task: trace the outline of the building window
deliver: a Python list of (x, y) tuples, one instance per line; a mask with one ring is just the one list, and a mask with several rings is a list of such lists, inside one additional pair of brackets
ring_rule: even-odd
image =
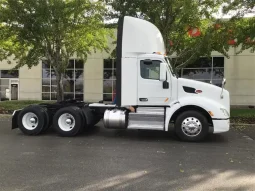
[(19, 70), (1, 70), (0, 73), (0, 100), (3, 101), (9, 100), (11, 95), (10, 86), (10, 79), (17, 78), (19, 78)]
[[(70, 99), (83, 100), (84, 94), (84, 90), (83, 86), (84, 82), (84, 61), (80, 60), (71, 59), (64, 75), (63, 85), (64, 87), (64, 98), (65, 100)], [(57, 88), (56, 75), (54, 69), (46, 62), (48, 61), (43, 61), (42, 64), (42, 99), (45, 100), (57, 100)]]
[(191, 79), (213, 84), (217, 86), (221, 87), (223, 78), (224, 78), (224, 57), (213, 57), (209, 58), (201, 58), (197, 60), (197, 61), (178, 71), (178, 75), (183, 78)]
[(19, 78), (19, 70), (1, 70), (1, 76), (0, 77), (3, 78)]
[(141, 77), (145, 79), (159, 80), (160, 78), (160, 63), (162, 62), (158, 61), (151, 61), (153, 62), (149, 61), (150, 62), (145, 61), (141, 61), (140, 66)]
[(112, 59), (105, 59), (104, 62), (104, 69), (103, 86), (103, 100), (106, 101), (112, 101), (112, 98), (115, 91), (116, 85), (116, 60)]

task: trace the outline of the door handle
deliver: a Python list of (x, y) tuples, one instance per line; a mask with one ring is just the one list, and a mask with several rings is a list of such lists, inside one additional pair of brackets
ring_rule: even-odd
[(139, 100), (145, 102), (149, 100), (146, 98), (139, 98)]

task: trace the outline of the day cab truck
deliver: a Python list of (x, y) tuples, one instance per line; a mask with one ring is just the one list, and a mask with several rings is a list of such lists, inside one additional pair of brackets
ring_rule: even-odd
[(178, 78), (172, 68), (171, 63), (165, 55), (166, 50), (162, 35), (156, 26), (149, 22), (141, 19), (126, 16), (118, 20), (117, 47), (116, 86), (116, 103), (110, 104), (101, 102), (95, 103), (86, 103), (73, 100), (69, 101), (57, 102), (53, 104), (46, 104), (32, 105), (14, 112), (12, 119), (12, 129), (19, 128), (24, 134), (31, 135), (38, 135), (43, 132), (49, 127), (53, 127), (60, 136), (74, 136), (80, 133), (86, 128), (92, 127), (102, 120), (106, 129), (127, 129), (169, 131), (170, 124), (173, 124), (175, 132), (180, 139), (184, 141), (201, 141), (210, 133), (221, 133), (229, 131), (230, 105), (229, 91), (224, 90), (225, 78), (222, 83), (222, 88), (214, 85), (193, 80)]

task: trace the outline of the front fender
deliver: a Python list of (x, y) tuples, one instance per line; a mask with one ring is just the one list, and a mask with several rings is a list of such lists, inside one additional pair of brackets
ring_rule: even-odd
[(201, 97), (184, 97), (186, 98), (182, 98), (178, 101), (171, 105), (170, 106), (169, 108), (166, 108), (165, 128), (166, 131), (168, 131), (170, 119), (175, 113), (177, 111), (181, 108), (187, 106), (195, 106), (199, 107), (203, 109), (209, 113), (209, 111), (213, 113), (212, 119), (213, 121), (213, 125), (216, 126), (217, 126), (215, 121), (225, 119), (229, 119), (229, 116), (227, 116), (221, 111), (221, 107), (223, 109), (227, 109), (222, 104), (218, 103), (213, 100)]
[(203, 97), (184, 97), (179, 100), (181, 107), (188, 106), (192, 105), (197, 106), (202, 108), (208, 112), (210, 112), (209, 111), (213, 113), (212, 119), (226, 119), (230, 117), (231, 116), (226, 116), (224, 112), (220, 109), (224, 109), (227, 110), (224, 105), (215, 101), (214, 100)]

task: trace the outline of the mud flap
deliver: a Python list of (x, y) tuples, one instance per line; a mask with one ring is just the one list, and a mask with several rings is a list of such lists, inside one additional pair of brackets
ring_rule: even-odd
[(18, 116), (21, 110), (15, 110), (12, 115), (12, 129), (14, 129), (18, 128)]

